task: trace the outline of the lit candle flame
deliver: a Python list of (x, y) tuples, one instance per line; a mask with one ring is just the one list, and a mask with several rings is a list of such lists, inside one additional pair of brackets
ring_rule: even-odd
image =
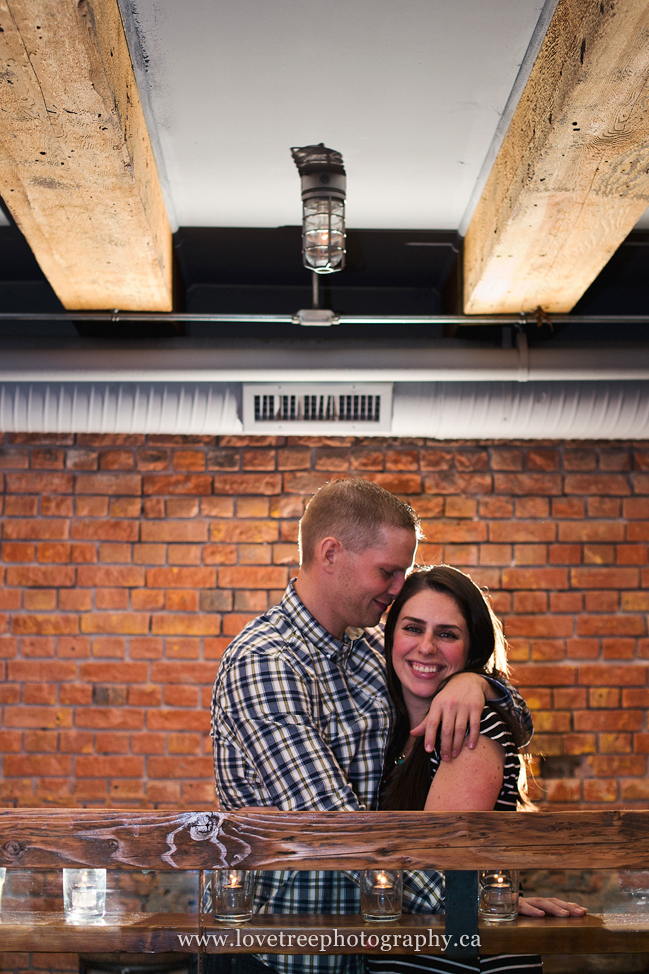
[(391, 885), (389, 880), (387, 876), (386, 876), (384, 872), (379, 872), (377, 876), (377, 880), (376, 884), (378, 887), (385, 888), (389, 887)]
[(236, 888), (241, 886), (241, 885), (237, 877), (236, 872), (230, 872), (229, 877), (229, 882), (226, 886), (226, 888)]

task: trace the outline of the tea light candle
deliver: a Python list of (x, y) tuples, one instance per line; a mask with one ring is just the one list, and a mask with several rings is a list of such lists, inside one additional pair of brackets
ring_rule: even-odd
[(401, 871), (395, 870), (367, 870), (362, 873), (361, 888), (361, 910), (365, 919), (372, 920), (386, 920), (398, 918), (401, 914), (402, 884), (403, 880)]
[(212, 875), (213, 916), (218, 920), (226, 920), (238, 922), (250, 919), (252, 915), (252, 901), (254, 873), (244, 870), (216, 870)]
[(63, 869), (64, 909), (67, 917), (77, 921), (101, 918), (105, 912), (106, 892), (106, 870), (100, 869)]

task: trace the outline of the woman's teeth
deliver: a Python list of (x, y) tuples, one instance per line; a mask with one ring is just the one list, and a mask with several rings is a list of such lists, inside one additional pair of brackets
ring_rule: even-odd
[(424, 664), (413, 662), (410, 663), (412, 669), (416, 672), (420, 672), (426, 674), (436, 674), (441, 670), (441, 666), (434, 664)]

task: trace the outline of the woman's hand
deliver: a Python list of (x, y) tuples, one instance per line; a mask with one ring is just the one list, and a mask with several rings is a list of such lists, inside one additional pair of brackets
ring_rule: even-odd
[(581, 917), (587, 913), (587, 909), (579, 904), (554, 897), (547, 898), (543, 897), (520, 897), (519, 898), (518, 914), (534, 917), (541, 917), (547, 915), (562, 917), (572, 916)]
[(489, 683), (481, 676), (474, 673), (463, 672), (455, 674), (433, 699), (426, 719), (410, 732), (415, 736), (425, 735), (425, 749), (429, 752), (433, 751), (439, 727), (441, 723), (441, 761), (448, 761), (460, 754), (468, 727), (470, 731), (468, 739), (469, 749), (475, 749), (478, 740), (481, 719)]

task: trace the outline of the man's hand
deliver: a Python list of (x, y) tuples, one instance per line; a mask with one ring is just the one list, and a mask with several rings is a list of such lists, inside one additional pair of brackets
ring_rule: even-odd
[(565, 901), (555, 897), (548, 898), (542, 897), (519, 897), (519, 903), (518, 910), (519, 914), (534, 917), (540, 917), (547, 915), (562, 917), (572, 916), (581, 917), (587, 913), (587, 908), (573, 902)]
[(459, 673), (451, 677), (448, 684), (433, 698), (427, 718), (410, 732), (415, 736), (425, 735), (425, 749), (429, 752), (433, 751), (439, 727), (441, 722), (441, 757), (443, 761), (449, 761), (460, 753), (468, 726), (470, 730), (468, 741), (469, 748), (475, 748), (479, 735), (480, 722), (485, 703), (486, 696), (490, 688), (488, 681), (476, 673)]

